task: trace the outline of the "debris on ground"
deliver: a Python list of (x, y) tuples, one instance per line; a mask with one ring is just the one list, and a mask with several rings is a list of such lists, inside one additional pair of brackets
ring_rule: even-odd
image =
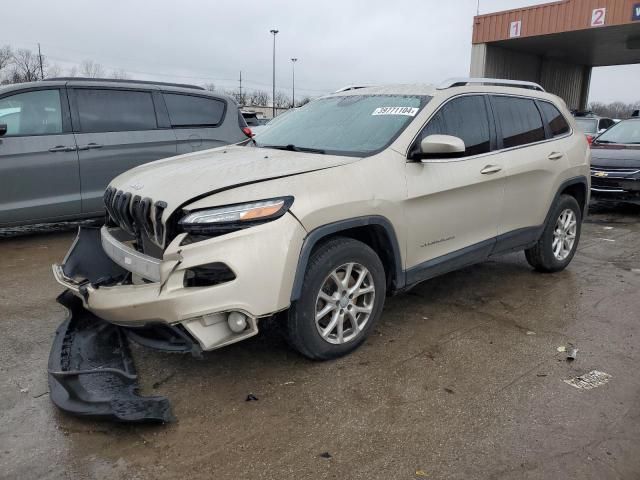
[(428, 475), (428, 473), (423, 470), (416, 470), (415, 475), (418, 477), (427, 477)]
[(590, 372), (567, 380), (562, 380), (567, 384), (579, 389), (589, 390), (603, 385), (607, 383), (612, 376), (609, 374), (596, 370)]
[(575, 347), (570, 345), (568, 349), (567, 347), (567, 355), (566, 357), (567, 361), (572, 361), (576, 359), (576, 356), (578, 352), (578, 349)]
[(293, 385), (296, 383), (293, 381), (286, 381), (288, 382), (284, 382), (283, 385), (287, 386), (289, 385)]
[(453, 389), (449, 388), (444, 388), (444, 391), (450, 394), (454, 394), (455, 393)]
[(564, 346), (559, 346), (558, 348), (557, 346), (557, 351), (561, 353), (566, 351), (566, 347)]
[(255, 395), (250, 393), (251, 394), (248, 394), (245, 400), (246, 401), (258, 401), (258, 399)]
[(319, 457), (327, 459), (332, 458), (332, 455), (328, 452), (324, 452), (320, 454)]
[(20, 391), (20, 393), (28, 393), (29, 391), (29, 389), (27, 388), (21, 388)]
[(527, 335), (531, 336), (532, 335), (536, 335), (536, 332), (532, 331), (527, 331), (526, 334)]

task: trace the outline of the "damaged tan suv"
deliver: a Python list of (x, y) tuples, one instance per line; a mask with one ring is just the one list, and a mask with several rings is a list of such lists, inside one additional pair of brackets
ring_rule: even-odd
[(64, 263), (53, 267), (55, 278), (81, 300), (84, 308), (99, 318), (124, 327), (136, 339), (149, 345), (202, 350), (214, 349), (257, 335), (260, 320), (280, 313), (291, 345), (310, 359), (331, 359), (352, 351), (364, 341), (380, 317), (386, 296), (438, 275), (508, 252), (524, 250), (529, 263), (540, 272), (564, 270), (575, 254), (588, 199), (590, 150), (563, 101), (533, 83), (486, 79), (455, 79), (437, 87), (413, 85), (353, 88), (318, 99), (290, 114), (248, 143), (192, 153), (139, 166), (113, 179), (104, 196), (109, 221), (101, 229), (82, 228)]

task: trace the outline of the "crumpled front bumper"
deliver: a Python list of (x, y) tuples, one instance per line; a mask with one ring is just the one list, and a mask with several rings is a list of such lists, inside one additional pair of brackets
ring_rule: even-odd
[(162, 396), (144, 397), (138, 395), (137, 375), (123, 328), (103, 321), (83, 308), (81, 301), (67, 290), (58, 297), (57, 301), (68, 309), (68, 317), (57, 329), (49, 357), (48, 370), (50, 397), (54, 404), (62, 410), (75, 415), (126, 422), (169, 422), (174, 420), (168, 399)]

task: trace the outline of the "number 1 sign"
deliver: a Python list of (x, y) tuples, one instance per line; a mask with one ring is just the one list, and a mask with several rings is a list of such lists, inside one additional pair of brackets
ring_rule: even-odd
[(519, 19), (518, 21), (514, 21), (510, 23), (509, 37), (512, 38), (516, 37), (520, 37), (521, 33), (522, 22)]
[(597, 8), (592, 11), (591, 23), (591, 27), (593, 27), (604, 26), (605, 24), (606, 8)]

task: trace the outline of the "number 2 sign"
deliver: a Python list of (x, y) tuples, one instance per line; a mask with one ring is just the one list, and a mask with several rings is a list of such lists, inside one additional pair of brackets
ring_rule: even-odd
[(593, 10), (592, 12), (591, 23), (591, 27), (593, 27), (604, 26), (605, 24), (606, 8), (602, 7), (604, 8), (598, 8)]

